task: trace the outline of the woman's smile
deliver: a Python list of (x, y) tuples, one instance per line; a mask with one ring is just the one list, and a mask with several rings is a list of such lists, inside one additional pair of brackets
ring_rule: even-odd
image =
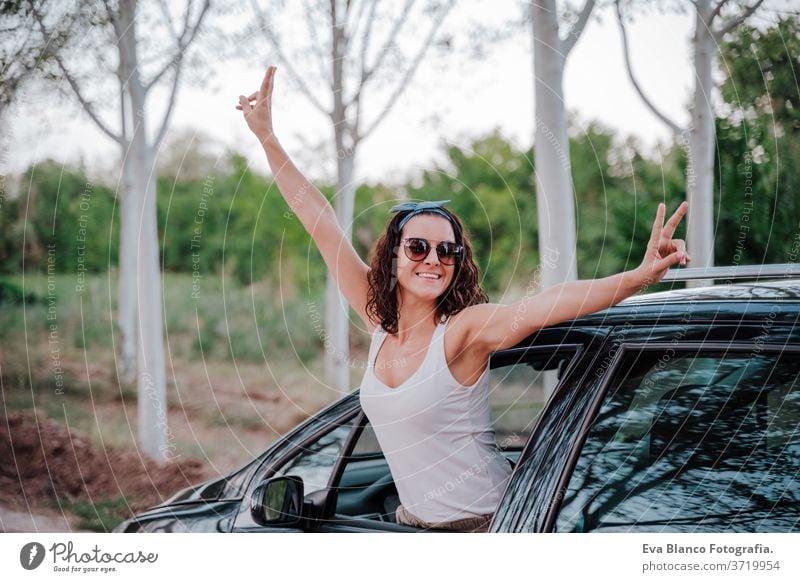
[(420, 272), (416, 273), (417, 277), (428, 280), (432, 280), (437, 281), (442, 278), (442, 275), (440, 274), (428, 272)]

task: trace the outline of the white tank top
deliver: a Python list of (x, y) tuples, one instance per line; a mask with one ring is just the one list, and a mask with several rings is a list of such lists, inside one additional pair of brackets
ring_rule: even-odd
[(390, 388), (378, 379), (374, 372), (375, 360), (387, 334), (379, 325), (372, 337), (367, 368), (360, 389), (360, 403), (371, 424), (390, 468), (402, 505), (412, 514), (428, 522), (447, 522), (491, 513), (495, 511), (512, 469), (496, 445), (488, 397), (488, 367), (474, 385), (464, 386), (453, 377), (446, 362), (444, 343), (445, 322), (436, 327), (427, 353), (420, 367), (407, 381), (395, 388)]

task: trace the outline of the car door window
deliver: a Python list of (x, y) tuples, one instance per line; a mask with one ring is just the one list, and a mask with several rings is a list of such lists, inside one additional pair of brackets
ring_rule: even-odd
[(306, 446), (276, 471), (275, 476), (286, 476), (290, 475), (302, 477), (303, 482), (304, 496), (327, 487), (335, 465), (344, 448), (345, 443), (355, 424), (354, 420), (337, 427)]
[(367, 418), (362, 418), (362, 427), (348, 455), (342, 459), (341, 471), (334, 485), (337, 489), (337, 500), (336, 515), (347, 516), (393, 522), (395, 510), (400, 502), (388, 464), (372, 427)]
[(544, 405), (544, 387), (543, 380), (544, 372), (536, 370), (527, 364), (516, 364), (492, 369), (489, 374), (490, 390), (490, 403), (496, 438), (499, 447), (504, 450), (520, 450), (529, 437), (533, 427)]
[[(492, 368), (489, 374), (489, 397), (494, 429), (498, 446), (505, 451), (520, 451), (528, 440), (545, 403), (545, 375), (549, 372), (553, 374), (556, 381), (561, 379), (577, 352), (577, 346), (540, 346), (533, 348), (516, 349), (495, 353), (492, 357)], [(514, 461), (519, 456), (513, 455)]]
[[(567, 364), (574, 355), (574, 350), (564, 350), (556, 357), (553, 350), (542, 351), (524, 350), (518, 353), (500, 355), (489, 374), (490, 390), (489, 397), (496, 440), (499, 447), (510, 460), (516, 461), (522, 447), (527, 440), (544, 404), (543, 370), (565, 371)], [(338, 491), (336, 514), (346, 516), (372, 519), (391, 522), (395, 520), (394, 512), (400, 502), (389, 467), (370, 423), (364, 418), (363, 428), (352, 446), (352, 450), (343, 460), (340, 477), (334, 484)]]
[(800, 529), (800, 398), (800, 355), (793, 353), (770, 353), (766, 350), (710, 352), (665, 350), (630, 351), (623, 356), (582, 448), (557, 517), (556, 531), (665, 531), (688, 532), (715, 531), (790, 531)]

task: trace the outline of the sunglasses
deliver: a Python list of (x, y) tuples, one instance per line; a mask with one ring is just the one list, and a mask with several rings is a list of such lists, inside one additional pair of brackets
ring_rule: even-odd
[[(404, 252), (408, 259), (417, 262), (421, 262), (430, 254), (431, 244), (428, 240), (421, 238), (406, 238), (402, 241), (404, 248)], [(438, 259), (443, 265), (454, 265), (457, 259), (463, 255), (464, 246), (455, 243), (442, 241), (436, 245), (436, 251)]]

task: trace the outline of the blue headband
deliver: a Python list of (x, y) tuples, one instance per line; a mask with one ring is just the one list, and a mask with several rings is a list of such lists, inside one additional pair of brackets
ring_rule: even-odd
[(413, 217), (421, 213), (426, 212), (437, 214), (442, 216), (452, 223), (454, 227), (457, 227), (451, 216), (440, 208), (450, 201), (448, 200), (440, 201), (426, 201), (417, 203), (415, 202), (407, 202), (396, 205), (390, 209), (390, 213), (403, 212), (410, 212), (401, 219), (398, 225), (398, 231), (401, 231), (405, 224)]

